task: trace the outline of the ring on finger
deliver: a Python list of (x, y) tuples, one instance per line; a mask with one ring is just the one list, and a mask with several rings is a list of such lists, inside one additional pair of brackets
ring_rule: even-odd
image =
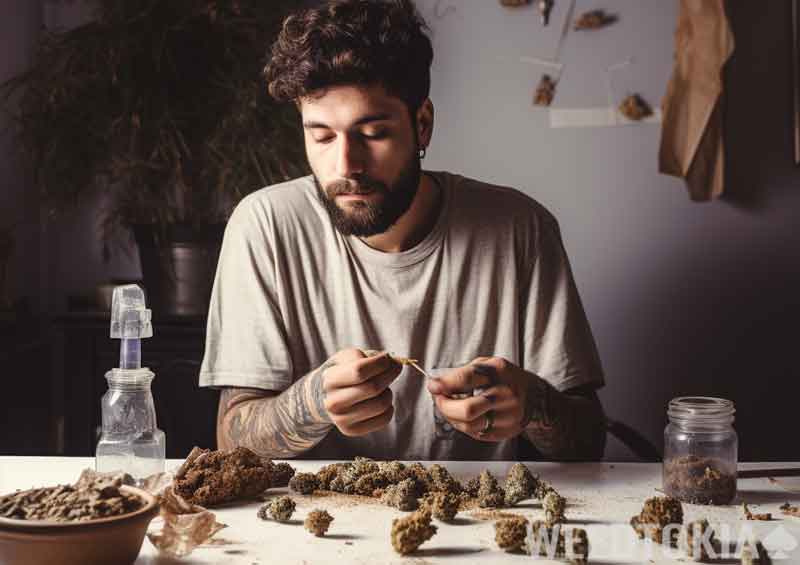
[(478, 436), (482, 437), (488, 434), (492, 431), (494, 422), (494, 413), (491, 409), (485, 413), (485, 423), (483, 429), (478, 432)]

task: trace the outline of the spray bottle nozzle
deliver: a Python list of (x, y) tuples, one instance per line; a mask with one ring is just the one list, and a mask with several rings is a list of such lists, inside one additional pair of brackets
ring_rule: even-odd
[(140, 339), (152, 337), (151, 310), (146, 308), (144, 290), (136, 284), (115, 287), (112, 296), (112, 303), (110, 333), (111, 338), (121, 339), (120, 358), (120, 369), (137, 369), (141, 367)]
[(120, 339), (135, 339), (152, 337), (151, 311), (145, 307), (145, 297), (142, 288), (134, 284), (119, 286), (114, 288), (112, 298), (110, 337)]

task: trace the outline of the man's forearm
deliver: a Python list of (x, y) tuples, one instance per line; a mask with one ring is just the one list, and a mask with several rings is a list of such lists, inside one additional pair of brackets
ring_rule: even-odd
[(605, 429), (605, 419), (601, 404), (594, 391), (589, 390), (571, 391), (567, 393), (559, 392), (542, 380), (538, 385), (538, 393), (531, 396), (529, 401), (530, 421), (525, 430), (526, 436), (544, 456), (552, 459), (566, 461), (601, 459), (604, 451), (606, 438)]
[(325, 408), (322, 372), (328, 365), (324, 365), (301, 378), (283, 392), (273, 396), (255, 389), (235, 388), (224, 388), (221, 393), (217, 425), (218, 448), (231, 449), (238, 446), (244, 446), (263, 456), (273, 458), (289, 458), (294, 457), (312, 448), (324, 438), (333, 426)]

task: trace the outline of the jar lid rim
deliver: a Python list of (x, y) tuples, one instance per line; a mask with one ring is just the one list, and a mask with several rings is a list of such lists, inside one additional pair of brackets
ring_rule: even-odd
[(698, 418), (729, 416), (733, 415), (735, 411), (734, 403), (730, 400), (716, 397), (698, 396), (686, 396), (674, 398), (670, 401), (668, 411), (669, 415)]
[(105, 377), (111, 383), (126, 385), (145, 384), (149, 384), (156, 375), (146, 367), (136, 369), (123, 369), (115, 368), (106, 372)]

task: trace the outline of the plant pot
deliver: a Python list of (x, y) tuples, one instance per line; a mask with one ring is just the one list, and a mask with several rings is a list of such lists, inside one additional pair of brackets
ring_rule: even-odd
[(139, 250), (144, 286), (149, 307), (158, 315), (206, 316), (225, 224), (207, 226), (203, 234), (178, 224), (170, 227), (166, 240), (162, 241), (157, 238), (154, 226), (146, 225), (132, 226)]

